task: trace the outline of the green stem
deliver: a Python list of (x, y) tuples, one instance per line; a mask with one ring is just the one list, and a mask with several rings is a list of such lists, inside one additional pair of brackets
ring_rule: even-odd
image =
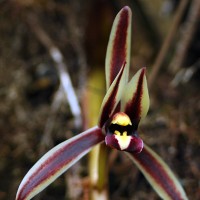
[[(107, 149), (104, 143), (93, 148), (89, 155), (89, 169), (90, 191), (90, 199), (93, 200), (108, 200), (108, 195), (107, 186), (108, 182), (107, 155)], [(104, 90), (101, 88), (105, 88), (105, 82), (104, 73), (101, 69), (95, 68), (95, 70), (91, 72), (91, 73), (88, 80), (88, 85), (92, 87), (88, 88), (87, 87), (86, 93), (84, 99), (84, 112), (83, 112), (85, 116), (85, 128), (88, 128), (93, 126), (97, 124), (99, 116), (99, 112), (103, 97), (104, 93), (100, 91)], [(92, 99), (94, 101), (89, 101)]]
[(105, 144), (102, 144), (97, 146), (91, 151), (90, 156), (89, 168), (90, 184), (91, 188), (90, 193), (90, 199), (92, 200), (96, 200), (100, 199), (103, 200), (107, 200), (108, 198), (108, 193), (107, 189), (108, 181), (108, 174), (107, 161), (108, 153)]

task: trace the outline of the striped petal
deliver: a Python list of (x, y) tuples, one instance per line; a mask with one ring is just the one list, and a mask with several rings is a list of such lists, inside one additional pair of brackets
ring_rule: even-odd
[(22, 181), (20, 185), (16, 196), (16, 200), (29, 200), (45, 188), (55, 180), (59, 176), (63, 173), (74, 164), (82, 157), (87, 153), (88, 153), (93, 146), (103, 141), (104, 140), (104, 136), (101, 131), (98, 127), (94, 127), (58, 145), (45, 154), (29, 171), (26, 175)]
[(141, 171), (152, 186), (161, 198), (167, 200), (186, 200), (188, 199), (182, 187), (177, 179), (173, 173), (163, 160), (151, 149), (146, 145), (145, 145), (141, 153), (138, 154), (128, 153), (127, 154), (136, 165)]
[(105, 65), (106, 65), (106, 81), (107, 89), (108, 89), (114, 80), (123, 65), (124, 61), (127, 63), (126, 74), (126, 82), (128, 79), (128, 75), (130, 59), (130, 55), (131, 35), (131, 21), (132, 13), (129, 7), (125, 6), (117, 15), (113, 23), (107, 49)]
[(125, 79), (126, 73), (125, 75), (126, 63), (124, 62), (117, 76), (111, 85), (106, 94), (103, 100), (102, 105), (100, 110), (99, 127), (101, 127), (102, 128), (105, 123), (114, 113), (114, 111), (117, 111), (116, 108), (121, 98), (122, 93), (126, 82)]
[(142, 69), (138, 71), (128, 84), (125, 89), (122, 95), (121, 105), (122, 109), (122, 111), (126, 113), (130, 118), (133, 124), (133, 126), (136, 126), (136, 130), (140, 119), (141, 119), (145, 117), (148, 111), (149, 107), (149, 97), (147, 83), (145, 73), (145, 68), (142, 68)]

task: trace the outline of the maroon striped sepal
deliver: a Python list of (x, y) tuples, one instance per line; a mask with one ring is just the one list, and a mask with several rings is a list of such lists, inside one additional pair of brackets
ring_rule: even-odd
[(74, 164), (81, 158), (90, 151), (93, 146), (104, 141), (104, 137), (105, 137), (102, 133), (101, 129), (97, 127), (94, 127), (58, 145), (45, 154), (29, 171), (26, 175), (22, 181), (20, 185), (16, 196), (16, 200), (29, 200), (53, 182), (56, 178), (62, 174), (69, 168)]
[(186, 200), (188, 199), (182, 187), (174, 174), (171, 170), (161, 158), (151, 149), (145, 144), (143, 149), (141, 153), (138, 154), (128, 153), (127, 154), (131, 159), (137, 166), (161, 198), (165, 200)]

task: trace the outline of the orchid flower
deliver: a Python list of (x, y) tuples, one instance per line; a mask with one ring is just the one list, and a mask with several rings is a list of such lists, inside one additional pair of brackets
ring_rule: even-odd
[(145, 68), (140, 69), (129, 81), (128, 79), (130, 58), (131, 20), (132, 14), (130, 8), (126, 6), (119, 12), (114, 21), (108, 45), (106, 57), (106, 76), (107, 92), (102, 103), (100, 112), (98, 125), (83, 132), (68, 140), (67, 140), (56, 146), (48, 152), (31, 168), (22, 181), (20, 185), (16, 196), (16, 200), (29, 200), (45, 188), (91, 150), (94, 145), (105, 142), (108, 147), (125, 152), (144, 175), (161, 198), (172, 200), (186, 200), (187, 197), (181, 185), (171, 170), (157, 154), (145, 144), (139, 135), (138, 127), (140, 122), (147, 114), (149, 107), (149, 97), (145, 72)]

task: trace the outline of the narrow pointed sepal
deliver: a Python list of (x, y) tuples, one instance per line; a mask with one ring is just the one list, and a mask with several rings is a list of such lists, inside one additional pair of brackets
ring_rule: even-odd
[(106, 81), (107, 89), (108, 89), (114, 80), (123, 65), (124, 61), (127, 63), (126, 74), (126, 82), (128, 79), (128, 75), (130, 59), (130, 55), (131, 37), (131, 21), (132, 13), (129, 7), (125, 5), (117, 15), (113, 23), (107, 49), (105, 66), (106, 64)]
[(188, 199), (181, 185), (173, 173), (164, 161), (151, 149), (146, 145), (144, 145), (142, 152), (138, 154), (128, 153), (127, 154), (130, 158), (137, 166), (144, 175), (151, 185), (162, 199), (169, 200), (186, 200)]
[(126, 63), (124, 62), (117, 76), (114, 81), (113, 81), (104, 98), (102, 103), (100, 111), (99, 126), (100, 127), (102, 128), (105, 123), (114, 113), (115, 110), (116, 112), (116, 108), (121, 98), (122, 93), (126, 82), (125, 79), (125, 75)]
[(136, 123), (136, 127), (141, 119), (145, 117), (148, 111), (150, 102), (146, 78), (145, 73), (145, 69), (147, 68), (142, 68), (136, 73), (126, 87), (123, 94), (122, 93), (122, 98), (121, 103), (122, 111), (126, 113), (130, 118), (132, 122), (132, 123)]
[(94, 127), (58, 145), (45, 154), (29, 171), (26, 175), (22, 181), (20, 185), (16, 196), (16, 200), (28, 200), (30, 199), (40, 192), (55, 180), (59, 176), (63, 173), (74, 164), (82, 157), (95, 145), (103, 141), (104, 137), (100, 128)]

